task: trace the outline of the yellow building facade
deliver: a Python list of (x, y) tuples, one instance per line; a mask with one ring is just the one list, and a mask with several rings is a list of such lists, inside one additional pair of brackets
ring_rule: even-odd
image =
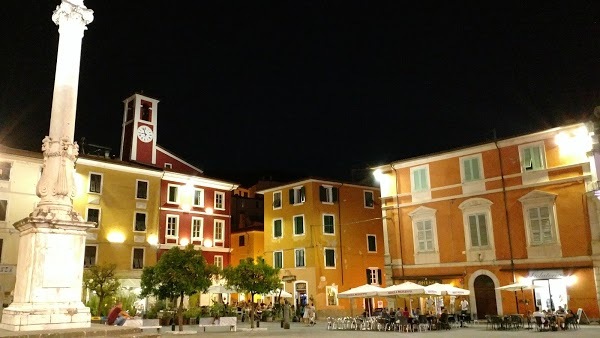
[[(382, 210), (389, 246), (390, 262), (385, 266), (388, 284), (397, 284), (406, 281), (428, 284), (435, 282), (448, 283), (472, 291), (469, 297), (471, 314), (482, 319), (486, 315), (534, 312), (534, 307), (551, 310), (561, 306), (575, 310), (581, 307), (590, 318), (598, 318), (598, 262), (593, 253), (593, 242), (597, 241), (598, 223), (590, 223), (588, 202), (592, 183), (597, 180), (595, 165), (590, 155), (592, 140), (586, 124), (576, 124), (517, 137), (396, 162), (375, 168), (382, 192)], [(495, 288), (520, 281), (535, 285), (537, 289), (516, 294)], [(454, 311), (459, 302), (446, 297), (444, 305)]]
[(264, 258), (270, 265), (281, 268), (281, 277), (284, 282), (283, 288), (294, 296), (293, 303), (297, 307), (313, 302), (319, 316), (340, 315), (362, 312), (362, 305), (355, 303), (348, 299), (338, 299), (337, 293), (368, 283), (372, 284), (383, 285), (382, 269), (384, 264), (384, 239), (381, 215), (379, 188), (315, 179), (306, 179), (299, 181), (274, 187), (257, 192), (264, 195)]
[(117, 267), (116, 272), (122, 286), (129, 289), (138, 288), (143, 267), (156, 264), (157, 258), (157, 249), (160, 188), (163, 171), (148, 166), (91, 156), (80, 156), (76, 164), (76, 183), (78, 190), (73, 203), (74, 209), (88, 221), (97, 222), (97, 227), (88, 231), (86, 243), (84, 266), (88, 267), (93, 265), (114, 263)]
[(231, 237), (231, 260), (230, 264), (233, 266), (239, 265), (240, 261), (244, 260), (247, 258), (252, 258), (256, 261), (258, 257), (264, 257), (264, 231), (262, 227), (249, 227), (247, 228), (243, 228), (232, 232)]

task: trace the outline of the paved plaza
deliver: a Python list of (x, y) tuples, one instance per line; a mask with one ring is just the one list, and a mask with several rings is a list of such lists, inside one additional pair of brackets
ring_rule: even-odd
[[(283, 330), (278, 322), (260, 322), (260, 328), (250, 329), (249, 322), (238, 323), (238, 332), (230, 332), (228, 328), (222, 327), (207, 328), (206, 332), (196, 326), (185, 325), (183, 335), (177, 331), (172, 332), (170, 326), (163, 327), (161, 331), (161, 337), (246, 337), (309, 337), (313, 338), (354, 337), (393, 337), (404, 336), (427, 337), (458, 337), (462, 338), (477, 337), (484, 337), (488, 338), (501, 337), (600, 337), (600, 324), (582, 325), (580, 329), (554, 332), (539, 332), (535, 329), (531, 330), (521, 329), (522, 330), (498, 331), (488, 330), (485, 324), (472, 325), (466, 328), (453, 328), (449, 330), (406, 333), (373, 331), (327, 330), (326, 322), (320, 322), (311, 328), (299, 323), (291, 323), (291, 329)], [(72, 338), (90, 336), (90, 332), (106, 328), (106, 326), (93, 323), (91, 328), (79, 336), (74, 334), (73, 330), (57, 330), (45, 332), (44, 337), (60, 338), (65, 337)], [(116, 338), (121, 337), (125, 338), (142, 337), (156, 337), (156, 330), (150, 330), (141, 335), (132, 333), (125, 328), (113, 327), (109, 336)], [(13, 332), (0, 330), (0, 337), (39, 337), (40, 332)]]

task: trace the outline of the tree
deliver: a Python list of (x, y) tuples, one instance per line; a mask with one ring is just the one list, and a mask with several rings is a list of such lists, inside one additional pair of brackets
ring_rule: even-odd
[(225, 278), (227, 287), (231, 288), (250, 295), (250, 298), (252, 302), (250, 318), (251, 318), (251, 327), (254, 328), (254, 317), (255, 305), (253, 301), (255, 294), (265, 294), (280, 288), (281, 281), (279, 277), (279, 273), (280, 269), (272, 267), (266, 263), (262, 257), (258, 257), (256, 264), (253, 258), (247, 258), (234, 267), (230, 266), (226, 267), (223, 271), (223, 275)]
[(115, 277), (116, 264), (108, 264), (104, 265), (94, 265), (84, 271), (83, 278), (84, 286), (94, 292), (98, 297), (97, 315), (100, 315), (104, 304), (104, 300), (115, 295), (120, 287), (120, 284)]
[(174, 247), (162, 255), (155, 266), (145, 267), (142, 272), (141, 281), (141, 297), (153, 295), (160, 299), (171, 299), (180, 298), (177, 314), (179, 325), (179, 331), (183, 331), (183, 303), (184, 295), (190, 296), (200, 291), (205, 292), (212, 283), (212, 278), (218, 274), (219, 270), (216, 266), (208, 264), (206, 260), (203, 256), (201, 250), (195, 250), (193, 245), (190, 244), (183, 250), (178, 247)]

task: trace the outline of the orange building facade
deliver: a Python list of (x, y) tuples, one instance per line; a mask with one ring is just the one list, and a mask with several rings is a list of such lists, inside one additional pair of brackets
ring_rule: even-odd
[[(598, 239), (598, 222), (590, 222), (594, 217), (597, 201), (590, 190), (597, 178), (594, 161), (590, 154), (592, 147), (592, 135), (585, 124), (576, 124), (522, 136), (396, 162), (375, 168), (382, 192), (382, 213), (389, 243), (385, 268), (388, 284), (398, 284), (407, 280), (426, 285), (435, 282), (448, 283), (470, 290), (469, 302), (472, 315), (482, 319), (486, 315), (534, 312), (535, 307), (550, 310), (563, 306), (575, 310), (581, 307), (589, 318), (599, 318), (597, 259), (593, 249)], [(520, 281), (537, 286), (534, 290), (514, 293), (495, 288)], [(443, 304), (453, 312), (460, 304), (447, 296)]]
[(338, 299), (338, 293), (367, 283), (383, 285), (382, 271), (384, 263), (384, 238), (381, 215), (379, 188), (314, 179), (307, 179), (271, 188), (257, 192), (264, 195), (264, 257), (268, 264), (281, 269), (281, 278), (285, 281), (283, 288), (294, 296), (293, 303), (296, 307), (314, 302), (318, 316), (343, 315), (362, 313), (364, 304), (347, 299)]

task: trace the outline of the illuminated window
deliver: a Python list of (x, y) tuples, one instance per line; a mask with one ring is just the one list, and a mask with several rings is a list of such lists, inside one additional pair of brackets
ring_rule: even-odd
[(300, 204), (305, 202), (305, 196), (306, 192), (304, 187), (295, 187), (297, 188), (290, 189), (289, 192), (289, 201), (291, 205)]
[(225, 222), (222, 220), (214, 220), (214, 243), (222, 243), (224, 240), (224, 232)]
[(222, 192), (215, 192), (215, 195), (214, 208), (220, 210), (224, 210), (225, 208), (225, 194)]
[(428, 166), (419, 167), (411, 168), (411, 185), (412, 191), (422, 191), (429, 190), (429, 177)]
[(301, 248), (303, 249), (296, 249), (294, 250), (295, 254), (295, 267), (305, 267), (305, 249)]
[(519, 146), (519, 151), (521, 159), (522, 167), (522, 172), (529, 171), (533, 171), (538, 170), (545, 169), (546, 165), (545, 160), (545, 153), (543, 141), (535, 143)]
[(194, 206), (199, 207), (204, 207), (204, 190), (202, 189), (195, 189), (194, 191), (193, 204)]
[(333, 203), (337, 202), (338, 198), (338, 188), (330, 186), (326, 186), (324, 185), (319, 187), (319, 191), (320, 201), (324, 203)]
[(191, 241), (202, 241), (203, 237), (203, 218), (196, 217), (192, 217), (191, 236)]

